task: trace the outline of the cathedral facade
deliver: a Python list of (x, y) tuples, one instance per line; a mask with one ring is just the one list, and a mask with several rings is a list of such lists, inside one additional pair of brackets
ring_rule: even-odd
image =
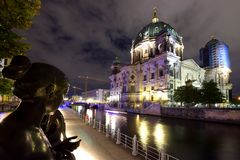
[(154, 103), (170, 105), (174, 104), (173, 96), (174, 92), (177, 88), (186, 84), (186, 81), (191, 81), (194, 86), (200, 88), (202, 83), (206, 78), (206, 69), (202, 68), (192, 59), (183, 60), (183, 53), (184, 47), (182, 38), (170, 25), (159, 20), (156, 13), (156, 10), (154, 10), (152, 22), (144, 27), (137, 35), (136, 39), (132, 43), (130, 54), (131, 54), (131, 64), (123, 66), (117, 57), (111, 67), (112, 73), (109, 78), (110, 80), (110, 100), (113, 106), (121, 108), (128, 107), (137, 108), (146, 107)]

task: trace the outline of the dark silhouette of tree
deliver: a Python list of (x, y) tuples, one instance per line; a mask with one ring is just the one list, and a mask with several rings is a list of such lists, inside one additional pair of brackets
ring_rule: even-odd
[(186, 86), (182, 86), (180, 87), (176, 90), (175, 91), (174, 95), (174, 99), (176, 102), (180, 102), (182, 107), (182, 103), (186, 104), (186, 107), (189, 107), (190, 104), (199, 102), (199, 92), (197, 88), (191, 85), (187, 84)]
[(221, 103), (223, 102), (223, 95), (217, 87), (217, 83), (216, 83), (212, 80), (208, 82), (206, 81), (205, 81), (202, 83), (201, 96), (200, 102), (204, 104), (208, 104), (209, 107), (212, 105), (210, 104)]
[(182, 103), (181, 104), (182, 107), (182, 104), (185, 100), (184, 101), (185, 97), (185, 93), (184, 95), (185, 87), (186, 86), (180, 86), (182, 87), (178, 87), (175, 91), (174, 94), (173, 98), (174, 96), (174, 101)]

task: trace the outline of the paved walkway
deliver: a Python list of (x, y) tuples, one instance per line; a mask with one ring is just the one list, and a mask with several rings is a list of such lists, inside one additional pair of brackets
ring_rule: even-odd
[(110, 138), (106, 138), (105, 134), (99, 132), (91, 127), (84, 124), (82, 120), (81, 120), (76, 112), (68, 108), (63, 108), (65, 109), (60, 109), (64, 116), (65, 120), (67, 133), (67, 137), (73, 136), (77, 136), (82, 139), (80, 146), (73, 152), (76, 157), (77, 160), (140, 160), (143, 158), (136, 156), (136, 157), (131, 155), (131, 150), (127, 149), (126, 149), (121, 145), (116, 145), (114, 141), (113, 142)]

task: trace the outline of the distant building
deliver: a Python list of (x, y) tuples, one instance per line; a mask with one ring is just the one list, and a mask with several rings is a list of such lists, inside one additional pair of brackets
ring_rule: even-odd
[(84, 100), (91, 103), (106, 103), (108, 100), (109, 94), (109, 90), (107, 89), (96, 89), (94, 90), (90, 90), (86, 92), (83, 92), (82, 95), (83, 100)]
[[(182, 37), (168, 24), (159, 20), (156, 13), (156, 10), (154, 10), (152, 21), (141, 30), (133, 41), (130, 53), (131, 55), (131, 63), (128, 65), (122, 66), (118, 58), (115, 59), (111, 67), (112, 73), (109, 78), (110, 80), (110, 101), (113, 106), (121, 108), (127, 107), (138, 108), (149, 106), (154, 103), (158, 103), (168, 105), (174, 104), (173, 96), (174, 90), (181, 86), (185, 85), (187, 81), (191, 80), (192, 84), (196, 87), (200, 88), (203, 81), (208, 79), (209, 75), (209, 71), (202, 68), (192, 59), (187, 59), (183, 60), (183, 53), (184, 47)], [(209, 64), (211, 60), (206, 58), (205, 65)]]
[(0, 59), (0, 72), (2, 72), (3, 68), (8, 65), (10, 64), (11, 59), (9, 58), (3, 58), (5, 59)]

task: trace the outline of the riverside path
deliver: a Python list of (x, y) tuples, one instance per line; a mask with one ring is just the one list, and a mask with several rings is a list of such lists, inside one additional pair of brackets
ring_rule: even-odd
[(77, 136), (82, 140), (79, 147), (73, 152), (76, 158), (76, 160), (141, 160), (142, 158), (138, 156), (132, 156), (131, 151), (127, 149), (126, 149), (122, 146), (117, 144), (109, 138), (106, 137), (105, 134), (101, 133), (89, 126), (84, 123), (79, 117), (78, 113), (77, 113), (71, 109), (66, 107), (62, 107), (64, 108), (59, 108), (63, 115), (65, 119), (66, 127), (66, 131), (67, 137), (76, 136)]

